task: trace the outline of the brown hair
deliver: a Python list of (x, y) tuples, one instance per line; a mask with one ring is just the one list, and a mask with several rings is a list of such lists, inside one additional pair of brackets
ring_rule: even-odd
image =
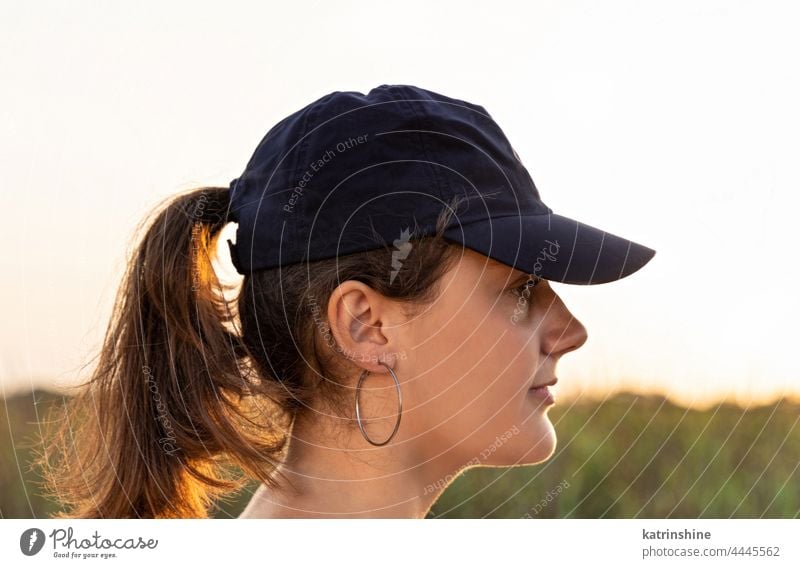
[(92, 376), (63, 407), (54, 407), (40, 460), (48, 493), (66, 507), (57, 518), (207, 517), (214, 500), (254, 479), (274, 488), (280, 486), (275, 476), (293, 419), (309, 407), (313, 397), (321, 396), (351, 419), (338, 376), (333, 378), (330, 364), (337, 355), (323, 339), (320, 320), (332, 292), (343, 280), (359, 280), (385, 296), (413, 307), (431, 302), (438, 293), (437, 283), (456, 257), (453, 246), (441, 236), (457, 203), (444, 205), (435, 235), (411, 239), (412, 248), (395, 278), (387, 277), (392, 268), (392, 248), (387, 247), (327, 260), (291, 265), (245, 275), (236, 300), (225, 297), (235, 289), (222, 285), (212, 265), (220, 231), (228, 223), (229, 188), (203, 187), (167, 199), (137, 227), (141, 233), (118, 291), (111, 320)]

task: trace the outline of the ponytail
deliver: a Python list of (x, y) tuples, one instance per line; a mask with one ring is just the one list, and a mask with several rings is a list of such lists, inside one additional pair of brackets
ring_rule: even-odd
[(257, 399), (259, 383), (249, 368), (247, 351), (212, 265), (218, 235), (227, 222), (229, 188), (204, 187), (168, 199), (137, 229), (144, 234), (138, 241), (116, 297), (111, 321), (98, 358), (98, 365), (80, 391), (63, 409), (55, 409), (56, 429), (42, 457), (49, 492), (69, 508), (56, 516), (63, 518), (147, 518), (206, 517), (214, 500), (254, 477), (268, 485), (286, 441), (286, 429), (269, 422), (268, 400)]

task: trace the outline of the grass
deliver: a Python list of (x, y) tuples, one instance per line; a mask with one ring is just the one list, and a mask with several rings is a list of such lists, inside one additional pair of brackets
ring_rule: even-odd
[[(602, 401), (585, 400), (570, 406), (564, 402), (548, 410), (558, 435), (558, 446), (551, 460), (535, 466), (504, 468), (473, 467), (454, 480), (431, 510), (428, 518), (796, 518), (800, 513), (800, 404), (787, 400), (748, 409), (725, 403), (703, 410), (685, 409), (661, 397), (622, 393)], [(37, 423), (46, 407), (61, 397), (40, 391), (6, 400), (0, 412), (0, 518), (47, 518), (57, 506), (40, 496), (37, 473), (29, 468), (39, 431)], [(248, 501), (252, 487), (218, 504), (215, 517), (236, 517)]]

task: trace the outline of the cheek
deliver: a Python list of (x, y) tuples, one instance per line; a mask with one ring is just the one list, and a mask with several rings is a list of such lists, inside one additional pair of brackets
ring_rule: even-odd
[(490, 397), (507, 398), (520, 390), (536, 369), (538, 345), (530, 329), (521, 322), (516, 325), (511, 323), (511, 304), (478, 309), (462, 310), (448, 321), (442, 322), (436, 332), (429, 330), (422, 332), (430, 338), (417, 350), (418, 362), (432, 371), (425, 381), (439, 393), (454, 391), (449, 395), (468, 402), (480, 397)]
[[(486, 308), (480, 318), (477, 310), (465, 310), (439, 330), (433, 340), (421, 345), (415, 354), (415, 365), (423, 374), (414, 389), (426, 409), (424, 421), (427, 429), (435, 430), (438, 438), (437, 443), (460, 447), (470, 456), (491, 459), (508, 453), (492, 446), (497, 436), (512, 431), (515, 447), (531, 445), (531, 428), (539, 433), (544, 425), (528, 419), (534, 410), (526, 390), (537, 371), (539, 346), (534, 330), (523, 320), (512, 324), (513, 305)], [(515, 428), (523, 436), (513, 434)]]
[(470, 416), (472, 436), (470, 444), (470, 453), (478, 456), (480, 464), (496, 466), (521, 465), (539, 463), (547, 459), (554, 452), (556, 441), (555, 432), (546, 412), (548, 407), (529, 394), (528, 390), (537, 372), (540, 363), (538, 338), (533, 330), (520, 321), (516, 327), (512, 326), (486, 359), (484, 392), (476, 396), (479, 400)]

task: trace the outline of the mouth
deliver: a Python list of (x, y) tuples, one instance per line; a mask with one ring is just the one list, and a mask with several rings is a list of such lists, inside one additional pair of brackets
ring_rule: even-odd
[(558, 378), (555, 377), (548, 382), (533, 385), (529, 388), (534, 389), (541, 388), (554, 385), (558, 382)]

